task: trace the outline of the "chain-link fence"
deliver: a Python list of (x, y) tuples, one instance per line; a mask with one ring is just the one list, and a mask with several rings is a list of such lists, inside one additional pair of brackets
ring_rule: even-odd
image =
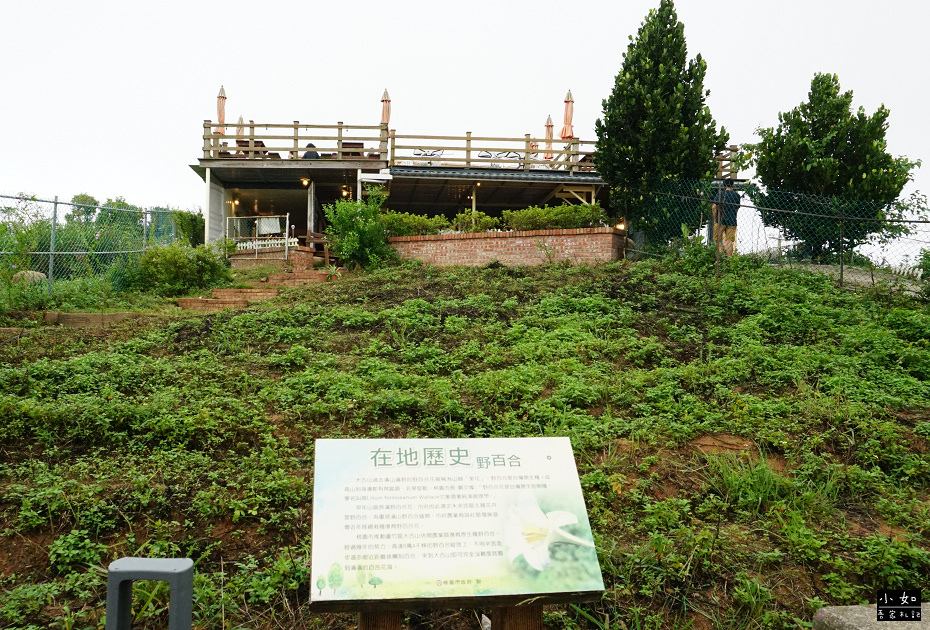
[(630, 212), (627, 218), (634, 240), (646, 250), (658, 250), (686, 233), (701, 236), (709, 247), (716, 247), (724, 256), (733, 253), (758, 255), (773, 263), (804, 267), (836, 275), (841, 284), (868, 285), (884, 281), (895, 281), (910, 289), (920, 288), (920, 283), (930, 281), (930, 224), (924, 199), (916, 194), (904, 200), (888, 204), (764, 189), (754, 184), (735, 182), (728, 193), (724, 181), (674, 180), (663, 182), (643, 197), (642, 203)]
[(170, 210), (102, 206), (38, 199), (33, 197), (0, 195), (0, 286), (18, 282), (46, 280), (51, 293), (54, 281), (109, 274), (114, 281), (124, 276), (137, 255), (152, 245), (172, 243), (178, 239), (178, 233), (173, 214)]

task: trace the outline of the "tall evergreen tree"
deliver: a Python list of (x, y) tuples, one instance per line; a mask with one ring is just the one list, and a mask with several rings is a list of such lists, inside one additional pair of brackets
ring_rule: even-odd
[(715, 173), (714, 155), (726, 145), (729, 136), (722, 127), (719, 132), (705, 100), (710, 92), (703, 87), (706, 65), (700, 54), (688, 61), (684, 26), (678, 19), (673, 0), (661, 0), (659, 8), (650, 11), (629, 45), (610, 97), (603, 101), (603, 118), (596, 122), (597, 139), (595, 161), (599, 173), (611, 187), (611, 205), (616, 213), (627, 218), (632, 229), (645, 230), (652, 240), (660, 242), (681, 234), (681, 223), (701, 223), (701, 204), (680, 204), (674, 207), (664, 207), (649, 196), (663, 180), (682, 178), (696, 179)]
[[(853, 91), (841, 92), (837, 75), (818, 73), (813, 78), (807, 101), (788, 112), (778, 114), (778, 127), (757, 129), (761, 142), (747, 147), (756, 167), (757, 178), (769, 189), (769, 193), (754, 195), (757, 205), (772, 210), (762, 210), (762, 220), (768, 225), (781, 228), (788, 238), (803, 241), (804, 254), (817, 258), (823, 254), (850, 250), (875, 234), (893, 236), (907, 231), (906, 225), (881, 221), (890, 218), (901, 218), (903, 211), (915, 203), (895, 203), (919, 162), (902, 157), (894, 158), (887, 151), (885, 136), (888, 125), (889, 110), (883, 105), (870, 117), (861, 106), (854, 114), (852, 107)], [(813, 200), (788, 193), (804, 193), (822, 198)], [(843, 217), (843, 222), (823, 215)]]

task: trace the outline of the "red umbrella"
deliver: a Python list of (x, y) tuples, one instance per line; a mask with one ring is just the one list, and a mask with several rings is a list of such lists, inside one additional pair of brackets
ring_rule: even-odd
[(545, 138), (548, 142), (546, 144), (546, 152), (543, 158), (548, 160), (553, 158), (552, 147), (553, 131), (554, 125), (551, 118), (551, 115), (549, 115), (546, 122), (545, 127), (546, 131), (545, 134)]
[(385, 89), (381, 100), (382, 104), (382, 110), (381, 123), (386, 125), (390, 123), (391, 109), (391, 102), (390, 97), (387, 90)]
[(225, 110), (226, 94), (222, 85), (217, 98), (217, 114), (218, 126), (214, 129), (215, 133), (222, 135), (225, 131), (224, 122), (225, 124)]
[(573, 99), (570, 89), (565, 98), (565, 112), (564, 116), (563, 127), (560, 133), (560, 137), (564, 140), (573, 138), (574, 135), (572, 127), (573, 109)]

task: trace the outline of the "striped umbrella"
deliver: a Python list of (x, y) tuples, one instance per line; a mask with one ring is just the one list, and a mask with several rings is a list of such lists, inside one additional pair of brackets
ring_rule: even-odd
[(574, 134), (572, 126), (573, 110), (573, 99), (570, 89), (565, 98), (565, 109), (563, 127), (560, 133), (560, 137), (564, 140), (573, 138)]
[(544, 159), (550, 160), (554, 157), (552, 150), (552, 144), (554, 124), (549, 114), (545, 126), (546, 131), (545, 134), (545, 139), (547, 140), (546, 147), (546, 152), (544, 155)]
[(386, 125), (390, 123), (391, 109), (391, 102), (390, 97), (387, 90), (385, 89), (381, 100), (382, 104), (382, 110), (381, 123)]
[(217, 98), (217, 116), (218, 126), (214, 129), (215, 133), (222, 135), (225, 133), (225, 114), (226, 94), (223, 86), (222, 85)]

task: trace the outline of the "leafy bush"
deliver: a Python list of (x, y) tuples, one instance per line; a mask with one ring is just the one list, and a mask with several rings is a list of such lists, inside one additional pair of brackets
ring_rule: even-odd
[(472, 233), (477, 232), (484, 232), (498, 227), (500, 219), (491, 217), (484, 213), (479, 211), (467, 211), (456, 215), (453, 221), (453, 225), (454, 229), (460, 232)]
[(182, 210), (173, 210), (172, 212), (177, 230), (178, 238), (194, 247), (204, 244), (205, 230), (205, 219), (202, 213)]
[(89, 534), (86, 530), (73, 530), (68, 534), (63, 535), (49, 545), (49, 558), (50, 564), (62, 573), (66, 573), (80, 567), (97, 565), (101, 562), (102, 554), (106, 547), (90, 539)]
[(386, 197), (381, 191), (373, 188), (368, 188), (368, 196), (362, 201), (337, 200), (335, 204), (324, 205), (323, 209), (329, 226), (326, 233), (329, 238), (335, 255), (347, 263), (356, 263), (364, 267), (375, 265), (389, 258), (395, 252), (388, 245), (384, 227), (380, 220), (380, 209)]
[(512, 230), (570, 229), (605, 226), (609, 222), (606, 214), (598, 203), (573, 205), (565, 204), (553, 207), (547, 206), (540, 207), (532, 206), (525, 209), (512, 211), (506, 209), (503, 213), (503, 221)]
[(388, 236), (408, 236), (438, 234), (441, 230), (450, 228), (449, 220), (444, 215), (438, 215), (431, 217), (406, 213), (401, 213), (388, 210), (382, 210), (379, 216), (379, 220)]
[(138, 259), (137, 264), (129, 269), (125, 280), (127, 288), (145, 291), (150, 291), (167, 296), (181, 295), (194, 291), (224, 284), (231, 281), (231, 273), (221, 245), (204, 245), (192, 247), (176, 242), (169, 245), (152, 247), (141, 254)]

